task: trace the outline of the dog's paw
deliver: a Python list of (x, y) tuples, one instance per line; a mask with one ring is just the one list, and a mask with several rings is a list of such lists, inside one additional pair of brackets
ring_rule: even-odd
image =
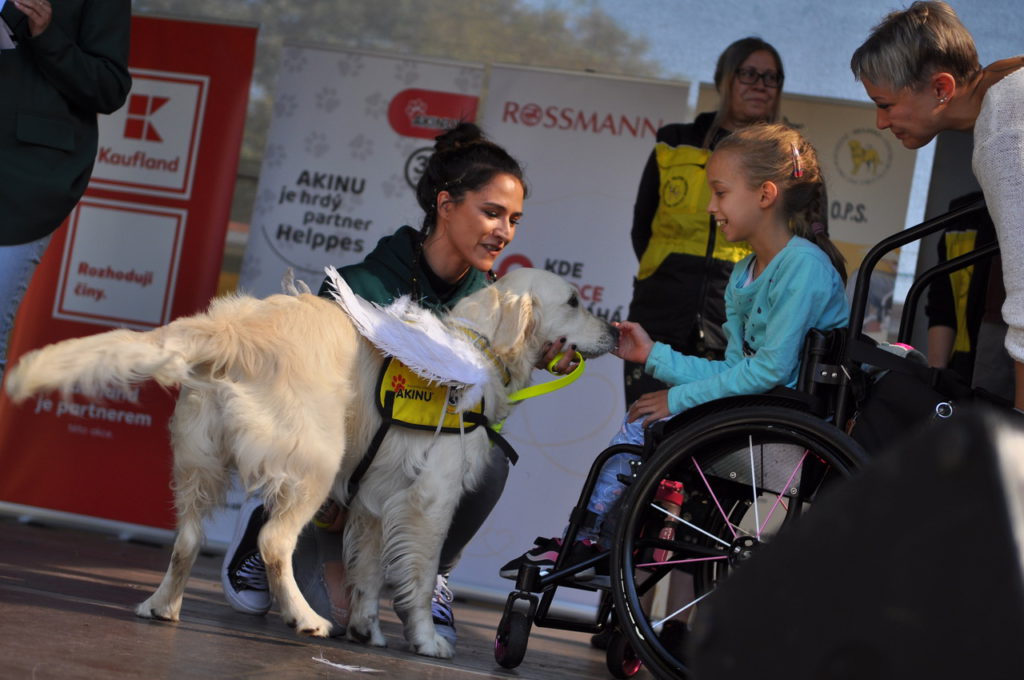
[(154, 598), (150, 598), (136, 606), (135, 613), (138, 617), (166, 621), (175, 622), (179, 621), (180, 607), (176, 607), (155, 603)]
[(432, 639), (425, 643), (421, 644), (413, 644), (413, 650), (417, 654), (429, 657), (445, 659), (451, 659), (454, 655), (454, 648), (452, 644), (442, 636), (435, 634)]
[(378, 625), (374, 622), (369, 622), (357, 624), (350, 620), (346, 632), (347, 638), (352, 641), (377, 647), (386, 647), (387, 643)]
[(295, 628), (296, 632), (302, 635), (313, 637), (329, 637), (332, 633), (333, 624), (321, 616), (312, 613), (312, 616), (308, 616), (295, 618), (286, 618), (286, 623), (291, 627)]

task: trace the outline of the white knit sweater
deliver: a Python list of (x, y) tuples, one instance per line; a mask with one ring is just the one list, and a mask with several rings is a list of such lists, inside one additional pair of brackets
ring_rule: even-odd
[(1001, 251), (1006, 298), (1001, 313), (1009, 328), (1005, 344), (1010, 355), (1018, 362), (1024, 362), (1024, 67), (993, 85), (985, 95), (974, 129), (973, 169), (985, 196), (988, 209), (994, 222)]

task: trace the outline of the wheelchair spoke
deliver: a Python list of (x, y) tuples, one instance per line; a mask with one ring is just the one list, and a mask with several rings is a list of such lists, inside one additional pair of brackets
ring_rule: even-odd
[(727, 547), (730, 546), (730, 543), (710, 533), (688, 521), (666, 510), (655, 503), (650, 503), (650, 507), (668, 516), (673, 518), (682, 524), (722, 544)]
[(697, 471), (721, 515), (726, 526), (732, 534), (734, 539), (739, 537), (731, 522), (728, 515), (724, 510), (718, 498), (707, 479), (696, 457), (691, 459)]
[(724, 556), (718, 557), (710, 557), (692, 558), (659, 562), (656, 562), (634, 565), (638, 568), (642, 568), (662, 566), (683, 564), (703, 562), (728, 560), (728, 557)]
[(790, 485), (798, 472), (801, 468), (810, 450), (805, 449), (803, 454), (800, 458), (786, 482), (781, 493), (778, 494), (764, 521), (764, 524), (759, 527), (758, 532), (758, 538), (768, 523), (777, 506), (781, 503), (786, 491), (791, 488)]
[(681, 614), (698, 603), (712, 593), (714, 591), (708, 591), (692, 600), (692, 601), (682, 607), (671, 614), (660, 620), (652, 622), (652, 627), (656, 629), (658, 628), (666, 622)]
[(754, 514), (755, 537), (760, 541), (762, 528), (761, 526), (758, 514), (758, 508), (757, 477), (755, 467), (754, 452), (753, 435), (748, 435), (748, 448), (750, 460), (752, 496), (752, 503)]

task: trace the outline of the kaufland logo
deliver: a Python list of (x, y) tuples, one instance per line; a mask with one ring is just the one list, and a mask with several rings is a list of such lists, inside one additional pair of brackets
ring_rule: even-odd
[(633, 115), (555, 105), (542, 105), (532, 102), (525, 103), (506, 101), (503, 107), (502, 122), (533, 127), (619, 136), (630, 136), (636, 138), (655, 137), (658, 129), (664, 124), (660, 119), (656, 121), (640, 115)]
[(129, 139), (137, 139), (155, 142), (162, 142), (163, 140), (152, 121), (152, 116), (170, 101), (168, 97), (133, 94), (129, 98), (126, 122), (124, 128), (124, 138)]
[(92, 181), (97, 186), (125, 192), (190, 199), (209, 83), (207, 76), (140, 69), (132, 69), (133, 86), (126, 105), (110, 116), (100, 116), (100, 141)]

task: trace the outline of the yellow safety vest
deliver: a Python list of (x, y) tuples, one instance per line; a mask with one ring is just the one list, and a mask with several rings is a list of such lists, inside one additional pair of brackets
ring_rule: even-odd
[[(693, 255), (701, 258), (706, 257), (710, 216), (706, 210), (712, 196), (706, 180), (706, 165), (711, 151), (689, 145), (672, 146), (659, 141), (654, 148), (660, 178), (660, 201), (652, 221), (650, 241), (640, 260), (637, 278), (642, 280), (652, 275), (669, 255), (676, 253)], [(729, 243), (718, 229), (712, 255), (714, 259), (736, 263), (751, 251), (746, 243)]]
[[(974, 264), (949, 273), (957, 325), (953, 351), (967, 353), (971, 351), (970, 335), (967, 326), (967, 317), (968, 295), (974, 271)], [(975, 250), (977, 231), (973, 230), (948, 232), (944, 236), (947, 260), (951, 260), (956, 257)]]

